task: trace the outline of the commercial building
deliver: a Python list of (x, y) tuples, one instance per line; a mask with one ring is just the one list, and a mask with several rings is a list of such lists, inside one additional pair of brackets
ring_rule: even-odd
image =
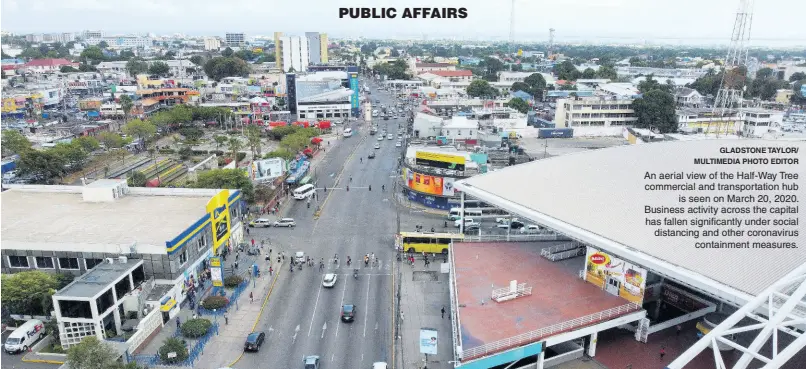
[(633, 99), (628, 98), (593, 96), (584, 98), (580, 97), (561, 99), (557, 100), (557, 106), (554, 119), (557, 128), (594, 127), (631, 126), (637, 119), (631, 106)]
[(60, 71), (61, 67), (69, 67), (78, 68), (79, 64), (65, 59), (35, 59), (25, 64), (22, 68), (30, 72), (35, 73), (51, 73)]
[(327, 34), (315, 32), (306, 32), (304, 37), (308, 40), (309, 54), (309, 64), (324, 64), (328, 63), (328, 39)]
[[(167, 64), (169, 68), (169, 75), (179, 77), (187, 75), (187, 69), (195, 67), (195, 66), (190, 60), (184, 59), (177, 60), (149, 60), (145, 61), (149, 66), (155, 62), (159, 62)], [(109, 61), (99, 63), (96, 67), (99, 72), (107, 74), (123, 74), (128, 75), (128, 71), (126, 65), (128, 61)]]
[(216, 51), (220, 49), (222, 44), (221, 39), (220, 39), (216, 37), (205, 37), (204, 40), (204, 49), (210, 51)]
[(281, 39), (283, 36), (283, 32), (274, 32), (273, 36), (275, 47), (275, 64), (277, 68), (281, 71), (285, 72), (283, 64), (283, 51)]
[(300, 75), (289, 74), (288, 86), (294, 86), (293, 90), (289, 88), (288, 95), (290, 104), (300, 120), (314, 121), (319, 119), (340, 118), (346, 118), (359, 115), (360, 99), (358, 72), (329, 71)]
[(284, 36), (279, 38), (281, 46), (277, 55), (282, 57), (281, 65), (283, 72), (306, 72), (308, 66), (311, 62), (310, 58), (308, 38), (297, 36)]
[[(145, 278), (152, 285), (143, 300), (153, 307), (160, 307), (168, 318), (176, 316), (179, 306), (187, 296), (187, 285), (199, 282), (198, 274), (206, 268), (210, 257), (226, 253), (243, 240), (243, 206), (240, 191), (232, 190), (169, 188), (129, 188), (125, 179), (97, 180), (84, 186), (4, 185), (8, 189), (0, 195), (3, 203), (2, 222), (2, 273), (38, 270), (82, 275), (111, 258), (114, 264), (124, 256), (131, 263), (140, 263)], [(85, 335), (94, 334), (87, 324), (94, 325), (107, 309), (92, 309), (92, 314), (86, 316), (87, 308), (78, 319), (90, 319), (78, 321)], [(68, 296), (95, 299), (101, 291), (95, 290), (75, 293), (68, 287), (68, 291), (53, 297)], [(68, 317), (63, 308), (58, 314)], [(120, 299), (122, 292), (113, 292)]]
[(509, 83), (510, 86), (516, 82), (524, 82), (525, 79), (533, 74), (537, 73), (542, 75), (547, 85), (553, 85), (556, 83), (556, 79), (552, 75), (548, 73), (528, 72), (513, 72), (503, 71), (499, 73), (499, 82)]
[(421, 63), (417, 61), (414, 57), (410, 62), (410, 68), (414, 73), (416, 75), (427, 72), (438, 71), (455, 71), (457, 67), (453, 64), (447, 63)]
[[(422, 145), (412, 144), (407, 149), (401, 174), (402, 181), (401, 186), (409, 201), (415, 202), (431, 208), (443, 210), (448, 210), (458, 202), (453, 185), (455, 181), (481, 173), (486, 170), (486, 155), (460, 151), (452, 146)], [(448, 145), (448, 141), (443, 138), (443, 144)]]
[(225, 36), (225, 43), (229, 46), (233, 46), (240, 47), (244, 45), (246, 41), (244, 33), (226, 33)]
[(720, 115), (711, 108), (683, 108), (676, 111), (679, 129), (684, 132), (696, 132), (729, 135), (742, 135), (746, 137), (760, 137), (769, 132), (771, 128), (780, 127), (783, 121), (784, 112), (779, 111), (755, 108), (748, 108), (740, 110), (729, 110)]
[(92, 37), (86, 37), (85, 42), (89, 45), (96, 46), (102, 42), (106, 42), (110, 49), (126, 49), (149, 48), (153, 45), (153, 41), (150, 37), (137, 35), (128, 35), (106, 36), (101, 36), (97, 33), (92, 32), (84, 35)]

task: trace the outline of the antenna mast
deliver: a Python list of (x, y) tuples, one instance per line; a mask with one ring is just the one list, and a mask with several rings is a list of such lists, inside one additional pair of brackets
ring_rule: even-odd
[(730, 43), (723, 67), (723, 74), (718, 92), (714, 102), (711, 119), (705, 133), (714, 133), (718, 136), (722, 132), (723, 118), (728, 117), (728, 122), (724, 122), (725, 133), (727, 133), (731, 116), (735, 113), (738, 120), (741, 115), (744, 87), (740, 87), (746, 76), (747, 71), (748, 45), (750, 37), (754, 0), (740, 0), (731, 37)]
[(549, 32), (549, 42), (546, 59), (549, 59), (553, 53), (554, 47), (554, 43), (555, 29), (550, 27)]

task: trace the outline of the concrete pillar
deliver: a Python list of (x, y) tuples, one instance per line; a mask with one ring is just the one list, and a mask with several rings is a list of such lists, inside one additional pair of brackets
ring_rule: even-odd
[(545, 353), (545, 351), (541, 351), (541, 352), (538, 356), (536, 364), (536, 369), (544, 369)]
[(122, 322), (120, 314), (120, 310), (118, 308), (114, 308), (113, 313), (114, 317), (116, 334), (121, 336), (122, 332), (121, 328), (122, 326)]
[(591, 357), (594, 357), (596, 352), (596, 347), (598, 339), (598, 332), (595, 332), (591, 334), (590, 339), (587, 355)]

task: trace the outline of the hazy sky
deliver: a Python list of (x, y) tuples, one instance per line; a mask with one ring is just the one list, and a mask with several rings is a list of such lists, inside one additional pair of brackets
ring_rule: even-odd
[[(509, 33), (510, 1), (452, 0), (300, 0), (293, 1), (249, 0), (1, 0), (1, 30), (19, 33), (57, 32), (74, 32), (87, 29), (102, 30), (108, 34), (153, 32), (159, 34), (222, 35), (226, 32), (244, 32), (248, 35), (271, 35), (275, 30), (296, 35), (306, 31), (326, 32), (333, 37), (402, 38), (428, 38), (453, 37), (464, 39), (507, 39)], [(556, 28), (556, 40), (569, 42), (587, 40), (630, 42), (652, 42), (698, 44), (728, 43), (739, 0), (516, 0), (515, 40), (545, 41), (548, 37), (548, 28)], [(806, 32), (802, 23), (806, 12), (806, 0), (766, 0), (755, 6), (751, 45), (806, 45)], [(338, 19), (339, 7), (396, 7), (401, 14), (404, 7), (467, 7), (469, 16), (465, 19), (444, 20), (380, 19)]]

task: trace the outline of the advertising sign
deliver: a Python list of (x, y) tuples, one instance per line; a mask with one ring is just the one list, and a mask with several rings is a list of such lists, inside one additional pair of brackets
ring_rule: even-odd
[(286, 167), (286, 161), (282, 158), (272, 158), (268, 159), (260, 160), (252, 162), (250, 169), (250, 175), (253, 181), (261, 181), (272, 180), (283, 175)]
[(406, 170), (407, 176), (406, 180), (409, 188), (415, 191), (427, 194), (439, 196), (443, 196), (443, 178), (439, 177), (415, 172), (407, 168)]
[(353, 92), (351, 99), (351, 106), (354, 115), (358, 115), (359, 113), (360, 91), (358, 77), (358, 73), (350, 73), (350, 77), (349, 81), (350, 83), (350, 87)]
[(229, 239), (230, 233), (229, 204), (228, 206), (229, 190), (222, 190), (209, 201), (206, 208), (212, 219), (213, 243), (212, 253), (216, 256), (219, 247)]
[(637, 304), (642, 304), (645, 293), (647, 271), (643, 268), (615, 257), (592, 247), (588, 246), (586, 256), (586, 280), (612, 294), (617, 295)]
[(464, 155), (441, 153), (422, 151), (417, 151), (415, 155), (415, 162), (417, 165), (421, 165), (441, 168), (458, 170), (463, 171), (465, 168), (465, 159)]
[(455, 178), (448, 177), (444, 177), (443, 179), (443, 183), (442, 196), (445, 196), (450, 197), (455, 195), (455, 190), (454, 186)]
[(421, 328), (420, 333), (419, 345), (420, 347), (420, 353), (425, 354), (433, 355), (437, 355), (438, 334), (436, 330), (431, 328)]
[(450, 205), (448, 202), (448, 198), (444, 197), (438, 197), (424, 194), (412, 191), (408, 191), (407, 196), (410, 201), (418, 203), (430, 208), (438, 209), (446, 211), (450, 209)]
[(222, 263), (220, 257), (210, 257), (210, 273), (213, 286), (218, 287), (223, 287), (223, 268)]

